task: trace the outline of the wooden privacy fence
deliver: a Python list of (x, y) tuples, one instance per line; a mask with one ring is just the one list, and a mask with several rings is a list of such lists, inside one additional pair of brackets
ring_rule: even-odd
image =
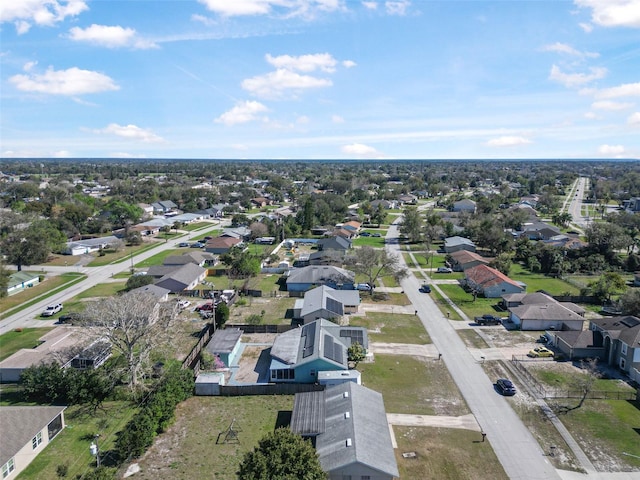
[(189, 368), (194, 370), (194, 375), (198, 376), (200, 365), (200, 353), (216, 329), (214, 323), (207, 323), (200, 332), (198, 342), (194, 346), (188, 355), (182, 363), (182, 368), (184, 369)]
[(314, 384), (264, 384), (242, 385), (220, 385), (220, 396), (236, 396), (259, 395), (291, 395), (302, 392), (322, 391), (326, 388), (322, 385)]

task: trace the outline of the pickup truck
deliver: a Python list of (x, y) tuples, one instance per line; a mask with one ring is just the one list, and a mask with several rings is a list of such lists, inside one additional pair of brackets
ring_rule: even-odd
[(501, 324), (502, 321), (501, 318), (488, 314), (487, 314), (480, 316), (476, 316), (474, 319), (475, 323), (479, 325), (496, 325)]

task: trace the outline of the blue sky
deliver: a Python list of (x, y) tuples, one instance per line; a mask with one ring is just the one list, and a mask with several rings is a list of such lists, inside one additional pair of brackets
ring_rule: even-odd
[(153, 1), (13, 0), (0, 4), (0, 157), (72, 157), (274, 159), (602, 158), (640, 158), (640, 0), (461, 1), (397, 0), (392, 1), (312, 0), (161, 0)]

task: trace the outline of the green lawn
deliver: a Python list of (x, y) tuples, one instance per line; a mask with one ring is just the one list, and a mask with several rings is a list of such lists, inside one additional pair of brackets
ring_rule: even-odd
[(399, 355), (389, 355), (377, 354), (373, 363), (360, 363), (357, 368), (362, 374), (363, 383), (368, 387), (383, 394), (385, 406), (387, 413), (399, 413), (432, 415), (436, 414), (447, 415), (462, 415), (470, 413), (464, 401), (443, 362), (436, 360), (429, 360)]
[(87, 277), (83, 273), (69, 272), (53, 277), (46, 278), (42, 283), (11, 296), (0, 299), (0, 312), (6, 313), (6, 316), (13, 314), (11, 310), (19, 308), (25, 308), (72, 285), (82, 281)]
[(449, 284), (442, 284), (438, 286), (445, 294), (451, 300), (471, 319), (475, 316), (480, 316), (487, 313), (495, 313), (495, 309), (493, 307), (498, 303), (500, 299), (490, 298), (485, 298), (477, 297), (475, 301), (470, 293), (465, 292), (459, 285)]
[(192, 232), (195, 231), (205, 228), (211, 227), (211, 223), (205, 222), (195, 222), (197, 223), (192, 223), (187, 225), (183, 225), (180, 230), (184, 230)]
[(43, 328), (25, 328), (8, 332), (0, 336), (0, 361), (4, 360), (22, 348), (33, 348), (39, 345), (38, 339), (56, 327), (45, 327)]
[(559, 295), (568, 292), (573, 295), (579, 294), (579, 289), (576, 287), (560, 279), (553, 278), (537, 273), (531, 273), (519, 264), (513, 264), (509, 274), (509, 277), (514, 280), (525, 283), (527, 286), (526, 290), (530, 293), (540, 290), (544, 290), (552, 295)]
[(77, 312), (84, 311), (86, 306), (86, 300), (96, 298), (113, 296), (124, 290), (126, 282), (123, 281), (98, 284), (88, 289), (83, 291), (69, 300), (65, 302), (63, 311), (61, 314), (72, 312)]
[(93, 261), (88, 264), (89, 267), (102, 266), (117, 263), (122, 263), (141, 253), (154, 248), (155, 248), (163, 243), (155, 240), (154, 242), (144, 242), (140, 245), (134, 246), (127, 246), (116, 252), (107, 253), (103, 256), (97, 256)]
[(355, 247), (369, 246), (375, 248), (384, 248), (385, 240), (384, 236), (380, 237), (358, 237), (354, 239), (352, 244), (354, 248)]
[(145, 268), (151, 266), (158, 265), (162, 265), (165, 258), (172, 255), (180, 255), (188, 252), (189, 250), (186, 248), (179, 248), (175, 249), (169, 249), (158, 253), (152, 256), (147, 259), (136, 264), (135, 265), (136, 268)]
[(421, 322), (416, 316), (403, 314), (368, 313), (366, 316), (357, 316), (349, 317), (349, 325), (365, 327), (369, 333), (369, 340), (373, 342), (400, 343), (413, 344), (424, 344), (431, 343), (430, 338)]
[(117, 434), (135, 413), (136, 409), (126, 402), (105, 402), (104, 409), (98, 409), (96, 413), (79, 406), (68, 407), (65, 411), (66, 428), (48, 445), (18, 477), (21, 480), (57, 479), (56, 469), (58, 465), (67, 465), (68, 471), (67, 478), (72, 479), (79, 475), (85, 474), (95, 467), (95, 458), (90, 453), (89, 447), (95, 434), (99, 434), (99, 448), (102, 453), (101, 457), (104, 465), (110, 465), (112, 456), (111, 450)]

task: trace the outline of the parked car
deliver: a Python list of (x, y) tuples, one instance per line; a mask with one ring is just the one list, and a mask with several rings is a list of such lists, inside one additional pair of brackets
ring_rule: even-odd
[(208, 311), (212, 311), (216, 308), (215, 307), (213, 303), (207, 303), (200, 305), (195, 308), (195, 311), (200, 312)]
[(382, 236), (380, 233), (374, 233), (370, 236), (378, 238)]
[(63, 309), (63, 304), (61, 303), (57, 303), (59, 304), (55, 304), (47, 306), (45, 310), (41, 313), (41, 316), (46, 317), (52, 316), (58, 313)]
[(530, 357), (534, 358), (543, 357), (554, 357), (554, 353), (546, 347), (541, 346), (533, 349), (528, 352), (527, 356)]
[(452, 273), (452, 269), (448, 267), (438, 267), (436, 271), (436, 273)]
[(360, 233), (360, 236), (363, 237), (370, 237), (371, 235), (371, 233), (367, 232), (364, 232)]
[(203, 243), (199, 242), (195, 242), (190, 245), (190, 248), (202, 248), (206, 245)]
[(371, 291), (371, 286), (367, 283), (359, 283), (356, 285), (356, 289), (362, 291)]
[(178, 246), (183, 248), (188, 247), (191, 245), (187, 242), (180, 242), (178, 245)]
[(178, 304), (179, 308), (184, 309), (188, 308), (191, 304), (191, 302), (187, 300), (178, 300)]
[(419, 288), (419, 290), (420, 292), (425, 293), (431, 293), (431, 288), (429, 285), (425, 284)]
[(507, 396), (512, 396), (516, 394), (516, 389), (513, 383), (507, 379), (501, 378), (496, 381), (496, 388), (502, 395)]
[(501, 322), (501, 318), (495, 316), (490, 314), (486, 314), (484, 315), (475, 317), (474, 322), (478, 325), (499, 325)]

